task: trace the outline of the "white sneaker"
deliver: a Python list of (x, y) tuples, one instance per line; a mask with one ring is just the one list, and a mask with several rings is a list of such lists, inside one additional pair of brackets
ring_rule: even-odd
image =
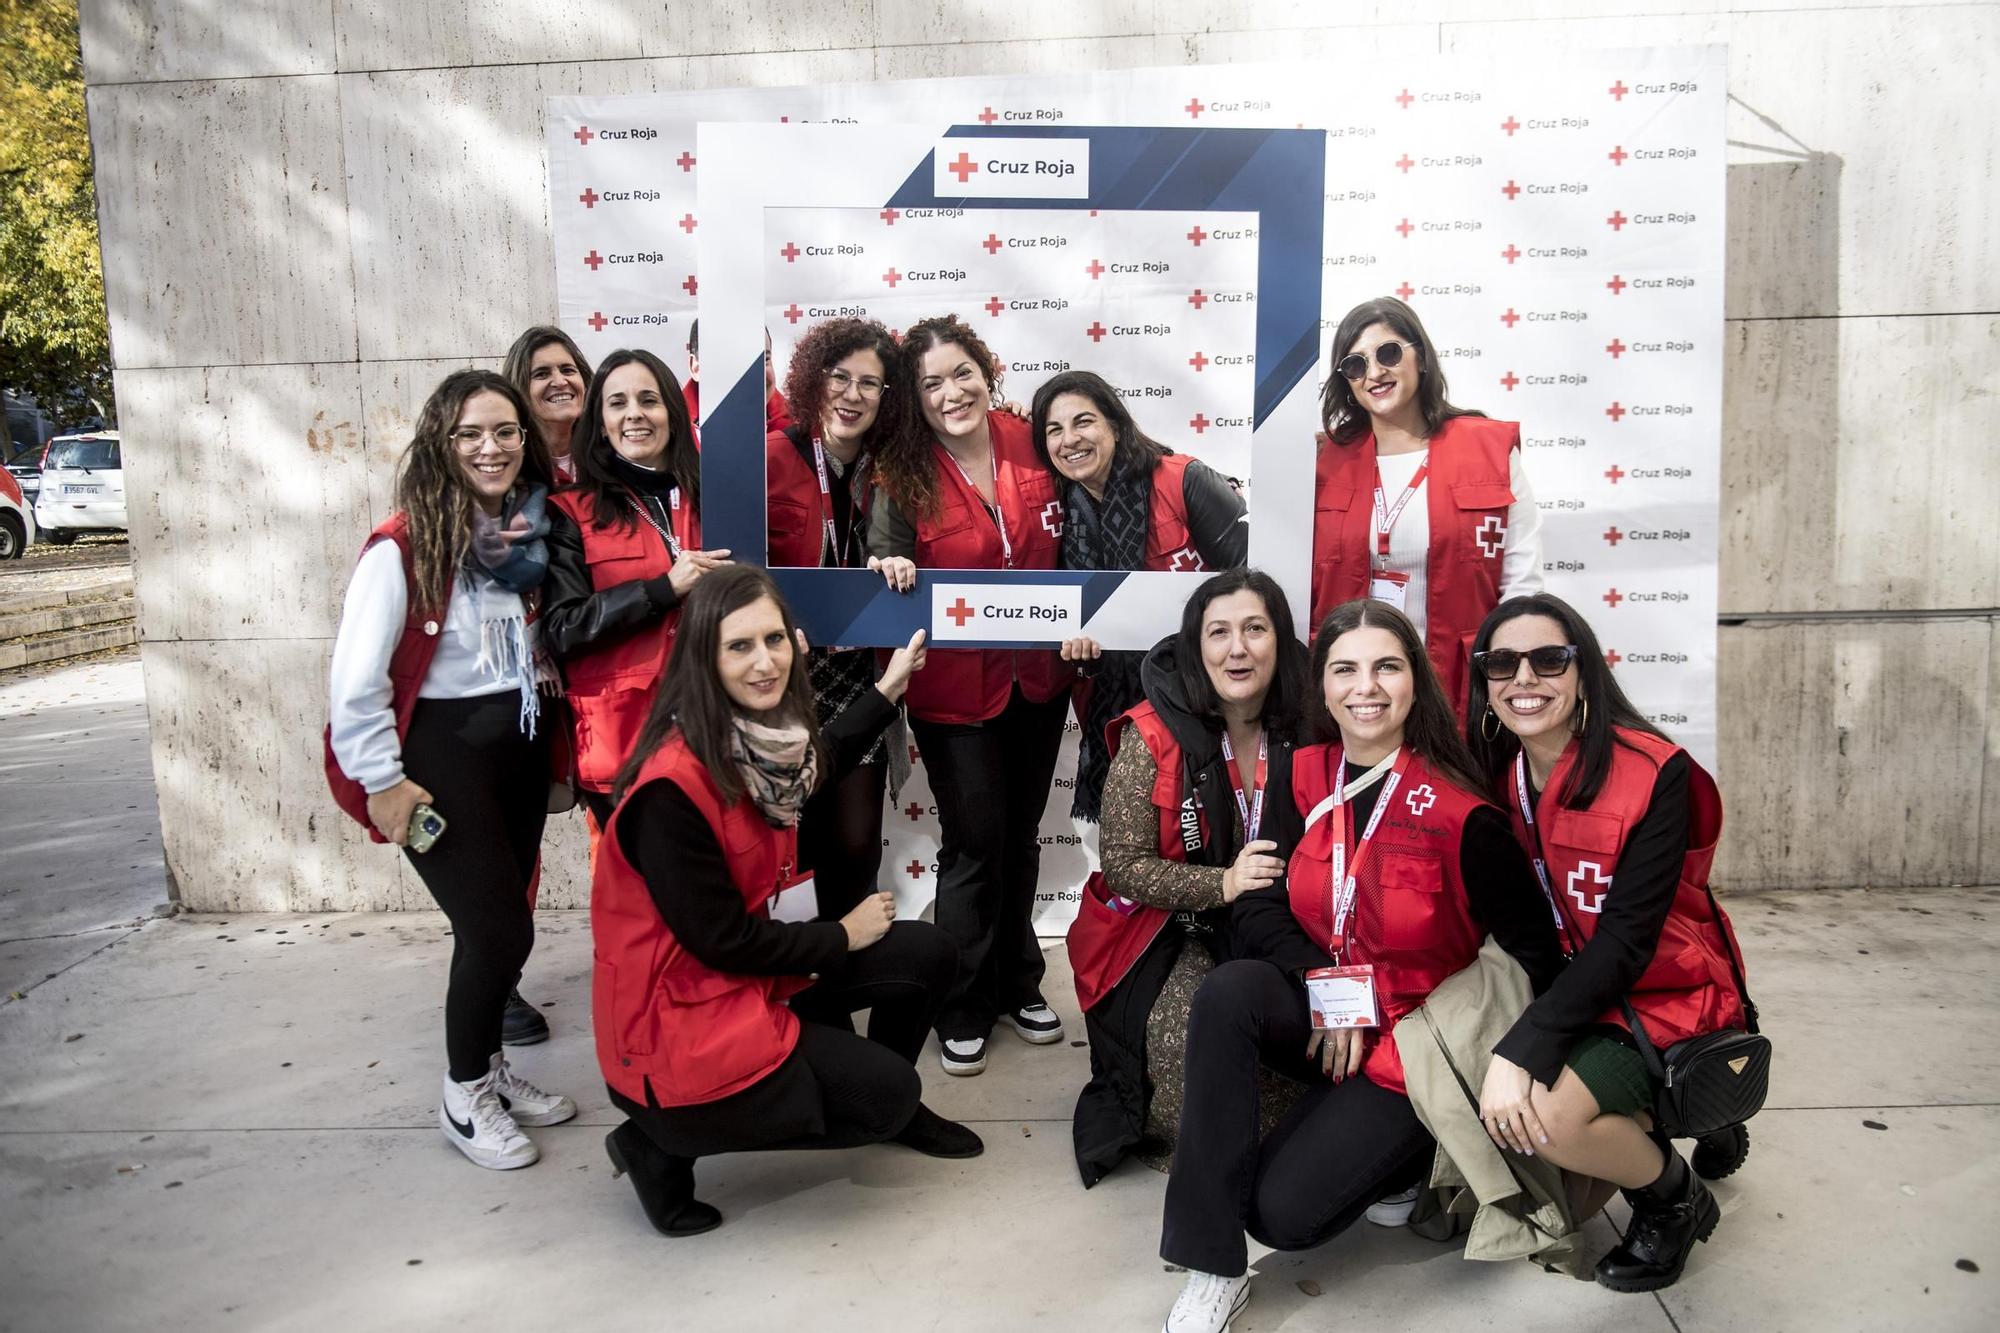
[(1246, 1306), (1249, 1294), (1249, 1274), (1229, 1278), (1189, 1269), (1186, 1283), (1164, 1325), (1164, 1333), (1225, 1333), (1236, 1316)]
[(472, 1083), (459, 1083), (445, 1076), (438, 1121), (444, 1137), (477, 1165), (490, 1169), (507, 1170), (530, 1166), (539, 1159), (539, 1152), (502, 1105), (495, 1086), (496, 1077), (493, 1073)]
[(1033, 1044), (1050, 1044), (1061, 1040), (1065, 1034), (1061, 1019), (1045, 1004), (1038, 1003), (1023, 1007), (1006, 1015), (1006, 1020), (1023, 1039)]
[(1415, 1208), (1419, 1190), (1417, 1186), (1412, 1186), (1402, 1192), (1383, 1197), (1369, 1207), (1365, 1214), (1368, 1221), (1379, 1226), (1388, 1227), (1407, 1227)]
[(502, 1052), (492, 1056), (491, 1070), (492, 1082), (501, 1104), (518, 1126), (542, 1127), (563, 1123), (575, 1117), (578, 1109), (573, 1101), (565, 1096), (545, 1092), (513, 1073)]
[(948, 1039), (940, 1042), (941, 1065), (945, 1073), (956, 1076), (971, 1076), (981, 1074), (986, 1067), (986, 1037), (964, 1039)]

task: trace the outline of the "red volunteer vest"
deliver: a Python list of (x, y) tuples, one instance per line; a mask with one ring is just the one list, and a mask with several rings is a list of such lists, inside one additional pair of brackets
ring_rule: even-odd
[[(566, 688), (573, 715), (578, 782), (588, 790), (608, 792), (645, 723), (671, 653), (681, 611), (676, 606), (659, 621), (613, 643), (598, 646), (563, 661)], [(637, 517), (630, 526), (595, 527), (595, 510), (587, 492), (563, 491), (552, 499), (578, 525), (593, 589), (601, 590), (669, 573), (673, 559), (655, 528)], [(692, 506), (684, 501), (670, 512), (672, 530), (684, 549), (700, 548), (700, 522)]]
[(1161, 459), (1153, 474), (1144, 569), (1172, 572), (1201, 572), (1207, 568), (1194, 544), (1184, 494), (1184, 475), (1193, 459), (1191, 455), (1171, 454)]
[[(992, 719), (1004, 709), (1016, 679), (1028, 700), (1044, 703), (1068, 686), (1073, 673), (1052, 650), (932, 649), (923, 670), (912, 677), (905, 701), (910, 715), (938, 723), (969, 724)], [(1051, 473), (1042, 466), (1029, 441), (1030, 425), (1020, 418), (997, 410), (988, 416), (997, 477), (995, 492), (1017, 569), (1053, 569), (1057, 566), (1063, 512)], [(1003, 568), (1003, 547), (993, 522), (976, 491), (941, 445), (931, 444), (939, 498), (935, 514), (915, 517), (917, 566), (926, 570)]]
[[(594, 946), (592, 1018), (600, 1068), (608, 1085), (642, 1105), (650, 1094), (663, 1107), (716, 1101), (760, 1081), (785, 1061), (797, 1043), (798, 1021), (783, 1001), (809, 985), (811, 979), (733, 975), (710, 970), (683, 947), (661, 917), (644, 880), (623, 854), (618, 831), (625, 807), (621, 802), (598, 845), (591, 899), (591, 923)], [(732, 882), (752, 915), (768, 915), (767, 903), (797, 865), (797, 829), (773, 829), (747, 798), (725, 805), (712, 778), (675, 731), (641, 767), (631, 790), (657, 779), (673, 782), (698, 806), (725, 853)]]
[[(1135, 903), (1128, 908), (1113, 904), (1101, 870), (1087, 879), (1077, 915), (1066, 936), (1066, 949), (1071, 963), (1080, 1007), (1087, 1013), (1119, 984), (1147, 951), (1173, 914), (1165, 909)], [(1141, 702), (1106, 728), (1106, 745), (1114, 757), (1127, 721), (1139, 736), (1158, 767), (1151, 799), (1157, 813), (1160, 856), (1168, 861), (1185, 862), (1191, 841), (1197, 847), (1202, 836), (1198, 809), (1191, 795), (1183, 794), (1182, 755), (1169, 730), (1149, 703)]]
[[(767, 433), (766, 456), (768, 565), (772, 567), (819, 567), (826, 525), (833, 517), (830, 498), (822, 495), (813, 461), (802, 455), (782, 428)], [(865, 564), (865, 522), (855, 537), (848, 556)], [(849, 491), (852, 501), (866, 514), (869, 487), (864, 485), (859, 495)]]
[[(1460, 416), (1447, 421), (1430, 440), (1426, 489), (1430, 536), (1426, 575), (1426, 650), (1461, 721), (1466, 703), (1470, 645), (1481, 622), (1498, 602), (1508, 510), (1513, 501), (1509, 458), (1520, 447), (1518, 423)], [(1372, 431), (1350, 445), (1335, 445), (1322, 438), (1317, 455), (1311, 622), (1315, 628), (1337, 605), (1367, 595), (1375, 548), (1373, 500), (1376, 483), (1376, 445)], [(1392, 506), (1397, 496), (1384, 495)]]
[[(1722, 825), (1722, 806), (1713, 776), (1690, 758), (1690, 836), (1675, 896), (1652, 959), (1629, 997), (1654, 1044), (1663, 1049), (1675, 1041), (1745, 1024), (1742, 1005), (1727, 952), (1737, 948), (1733, 927), (1719, 908), (1712, 909), (1706, 887)], [(1571, 937), (1579, 948), (1595, 934), (1605, 897), (1612, 891), (1618, 859), (1631, 833), (1648, 808), (1661, 767), (1680, 749), (1672, 743), (1647, 733), (1619, 728), (1608, 778), (1588, 810), (1562, 809), (1556, 797), (1581, 751), (1574, 740), (1565, 750), (1536, 805), (1535, 816), (1549, 880)], [(1534, 840), (1521, 817), (1510, 766), (1503, 800), (1518, 838), (1533, 856)], [(1614, 1002), (1598, 1022), (1627, 1028), (1621, 1005)]]
[[(1421, 756), (1412, 755), (1361, 863), (1343, 963), (1373, 963), (1382, 1025), (1364, 1036), (1369, 1046), (1361, 1069), (1373, 1082), (1394, 1092), (1407, 1093), (1392, 1030), (1398, 1020), (1419, 1007), (1438, 984), (1473, 962), (1486, 934), (1472, 918), (1459, 867), (1464, 820), (1484, 802), (1430, 769)], [(1335, 908), (1331, 860), (1338, 827), (1330, 811), (1311, 821), (1287, 866), (1291, 910), (1311, 937), (1330, 952)], [(1293, 759), (1293, 789), (1299, 810), (1310, 818), (1341, 779), (1341, 753), (1338, 746), (1322, 745), (1298, 749)], [(1357, 821), (1348, 850), (1349, 865), (1365, 824)]]

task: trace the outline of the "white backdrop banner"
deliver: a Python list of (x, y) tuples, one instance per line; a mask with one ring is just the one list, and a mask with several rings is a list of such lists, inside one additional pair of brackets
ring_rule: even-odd
[[(1705, 46), (1566, 55), (1560, 67), (1447, 59), (1329, 73), (1323, 64), (1186, 67), (1043, 77), (978, 78), (550, 100), (547, 127), (560, 320), (594, 361), (618, 346), (648, 346), (680, 370), (700, 293), (697, 171), (759, 171), (759, 162), (700, 163), (696, 150), (700, 122), (840, 122), (980, 127), (1068, 125), (1317, 128), (1327, 131), (1322, 297), (1324, 336), (1355, 303), (1390, 292), (1412, 303), (1436, 342), (1454, 402), (1523, 424), (1524, 459), (1543, 513), (1547, 586), (1590, 616), (1618, 678), (1640, 708), (1708, 765), (1714, 760), (1724, 214), (1725, 51)], [(1256, 229), (1239, 214), (1008, 210), (910, 209), (771, 209), (762, 314), (781, 374), (795, 338), (818, 319), (852, 313), (901, 327), (923, 316), (954, 311), (974, 324), (1006, 365), (1005, 396), (1025, 402), (1048, 376), (1067, 368), (1096, 370), (1121, 390), (1143, 429), (1250, 484)], [(1044, 822), (1040, 929), (1063, 930), (1095, 857), (1085, 828), (1069, 820), (1074, 721)], [(936, 813), (920, 765), (885, 823), (884, 878), (910, 913), (930, 900), (935, 882)], [(982, 198), (1063, 199), (1089, 169), (978, 181), (939, 151), (929, 185)], [(976, 139), (981, 163), (1009, 139)]]

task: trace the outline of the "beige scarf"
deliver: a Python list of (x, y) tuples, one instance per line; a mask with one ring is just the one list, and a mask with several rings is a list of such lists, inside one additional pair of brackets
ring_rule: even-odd
[(800, 723), (773, 727), (736, 715), (731, 738), (731, 755), (750, 797), (770, 825), (782, 828), (797, 825), (805, 802), (812, 793), (817, 781), (817, 758), (808, 728)]

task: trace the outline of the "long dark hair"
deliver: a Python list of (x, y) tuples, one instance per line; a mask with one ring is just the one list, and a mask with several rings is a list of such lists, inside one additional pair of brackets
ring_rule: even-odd
[(469, 399), (481, 393), (498, 393), (512, 404), (523, 434), (522, 464), (517, 483), (552, 485), (553, 477), (546, 446), (526, 398), (510, 381), (491, 371), (468, 369), (447, 375), (425, 402), (399, 463), (395, 485), (396, 507), (406, 515), (418, 605), (426, 611), (441, 611), (448, 602), (452, 580), (468, 556), (475, 499), (451, 435)]
[(1065, 371), (1051, 378), (1036, 391), (1031, 408), (1032, 443), (1044, 466), (1055, 472), (1046, 441), (1047, 421), (1055, 399), (1064, 394), (1077, 394), (1089, 399), (1114, 434), (1114, 468), (1123, 473), (1149, 477), (1170, 450), (1143, 433), (1113, 387), (1100, 376), (1090, 371)]
[(1360, 597), (1339, 605), (1323, 619), (1317, 629), (1311, 665), (1314, 721), (1321, 734), (1338, 741), (1339, 729), (1324, 701), (1324, 675), (1334, 641), (1348, 632), (1364, 627), (1386, 629), (1396, 637), (1412, 673), (1413, 702), (1403, 727), (1404, 745), (1416, 752), (1431, 767), (1468, 793), (1484, 798), (1489, 788), (1478, 781), (1476, 768), (1457, 729), (1457, 720), (1418, 632), (1407, 616), (1387, 602)]
[(644, 764), (672, 733), (678, 729), (696, 759), (706, 768), (726, 803), (742, 798), (746, 789), (730, 750), (736, 710), (717, 672), (721, 623), (730, 615), (768, 596), (777, 607), (794, 654), (784, 696), (772, 720), (805, 725), (818, 757), (818, 771), (822, 784), (828, 775), (827, 755), (817, 726), (806, 654), (796, 648), (797, 630), (792, 613), (766, 569), (750, 564), (725, 564), (702, 575), (682, 604), (675, 645), (660, 691), (632, 752), (614, 781), (613, 800), (620, 801)]
[(551, 324), (528, 327), (513, 343), (505, 355), (500, 373), (511, 382), (532, 402), (530, 379), (534, 355), (548, 345), (560, 343), (576, 366), (587, 393), (593, 379), (592, 367), (571, 337), (560, 328)]
[(935, 515), (940, 498), (939, 479), (931, 448), (934, 436), (922, 413), (919, 385), (923, 355), (943, 345), (959, 345), (980, 370), (994, 407), (1000, 406), (998, 387), (1002, 373), (1000, 362), (984, 341), (954, 313), (918, 321), (903, 334), (892, 391), (910, 402), (899, 436), (885, 437), (876, 465), (876, 475), (900, 508), (914, 517)]
[(896, 439), (906, 431), (906, 419), (915, 407), (898, 376), (899, 349), (893, 333), (878, 321), (846, 317), (827, 320), (811, 327), (794, 347), (783, 388), (794, 419), (809, 436), (820, 434), (829, 393), (826, 375), (842, 361), (860, 351), (873, 351), (882, 363), (885, 388), (866, 444), (879, 449), (880, 442)]
[(1341, 320), (1331, 345), (1333, 349), (1321, 401), (1323, 431), (1334, 444), (1349, 445), (1372, 429), (1372, 420), (1355, 397), (1352, 386), (1338, 370), (1339, 362), (1353, 351), (1362, 334), (1374, 324), (1386, 324), (1407, 344), (1421, 366), (1416, 399), (1426, 437), (1434, 435), (1447, 420), (1462, 416), (1485, 416), (1483, 412), (1454, 406), (1449, 402), (1446, 376), (1433, 343), (1412, 308), (1396, 297), (1384, 296), (1357, 305)]
[(1202, 582), (1185, 604), (1175, 643), (1175, 663), (1182, 695), (1189, 712), (1219, 729), (1223, 724), (1221, 702), (1206, 669), (1202, 651), (1202, 632), (1207, 610), (1214, 600), (1239, 592), (1248, 591), (1261, 598), (1278, 644), (1274, 674), (1264, 702), (1262, 719), (1268, 731), (1298, 737), (1305, 719), (1309, 685), (1307, 650), (1298, 635), (1288, 600), (1276, 580), (1261, 570), (1241, 568), (1220, 572)]
[[(1526, 616), (1544, 616), (1558, 622), (1566, 644), (1573, 644), (1579, 649), (1573, 667), (1578, 673), (1578, 710), (1571, 723), (1579, 745), (1579, 756), (1557, 796), (1562, 808), (1588, 808), (1601, 790), (1610, 770), (1614, 745), (1621, 744), (1614, 729), (1624, 727), (1670, 740), (1635, 708), (1616, 681), (1592, 628), (1571, 605), (1550, 593), (1539, 593), (1507, 599), (1494, 608), (1480, 625), (1471, 647), (1472, 654), (1487, 651), (1500, 624)], [(1485, 790), (1497, 790), (1522, 745), (1518, 737), (1502, 723), (1491, 740), (1485, 736), (1483, 723), (1490, 706), (1485, 677), (1476, 671), (1469, 674), (1467, 709), (1467, 742), (1476, 770), (1486, 776)]]
[(698, 517), (700, 510), (700, 459), (679, 380), (655, 354), (643, 349), (618, 349), (607, 356), (599, 366), (586, 394), (582, 417), (572, 431), (572, 453), (576, 469), (575, 489), (589, 494), (595, 515), (594, 526), (601, 529), (615, 523), (626, 529), (638, 523), (638, 515), (610, 464), (615, 450), (603, 425), (603, 402), (610, 373), (632, 362), (642, 365), (654, 376), (668, 415), (670, 439), (664, 466)]

